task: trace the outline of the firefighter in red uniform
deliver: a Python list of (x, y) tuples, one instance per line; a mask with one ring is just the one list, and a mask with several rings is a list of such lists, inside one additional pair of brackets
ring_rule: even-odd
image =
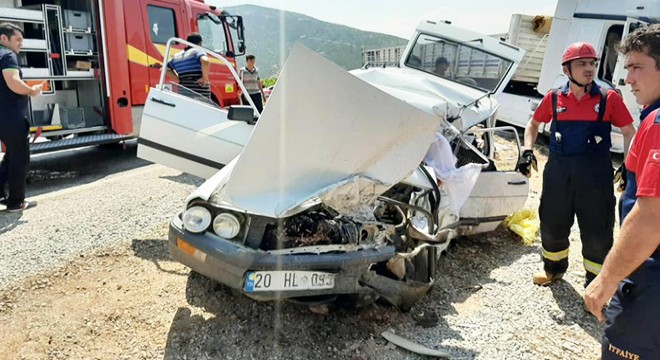
[[(621, 227), (620, 237), (607, 257), (601, 273), (586, 289), (584, 298), (587, 309), (601, 320), (607, 319), (602, 347), (602, 359), (660, 359), (660, 110), (660, 29), (660, 25), (654, 25), (638, 29), (625, 38), (621, 45), (621, 52), (626, 55), (625, 67), (628, 71), (626, 82), (630, 85), (638, 103), (645, 107), (641, 114), (642, 121), (626, 161), (628, 172), (627, 186), (622, 196)], [(603, 315), (603, 307), (611, 297), (611, 301)]]
[(592, 45), (582, 42), (569, 45), (562, 55), (563, 72), (570, 79), (563, 87), (548, 92), (526, 126), (524, 138), (524, 150), (518, 164), (518, 171), (530, 177), (531, 167), (536, 168), (536, 160), (532, 150), (540, 124), (552, 121), (550, 133), (549, 157), (543, 173), (543, 186), (539, 211), (541, 228), (543, 271), (533, 275), (533, 283), (544, 286), (562, 278), (568, 267), (569, 234), (576, 215), (580, 231), (586, 279), (585, 286), (599, 273), (603, 262), (613, 243), (613, 233), (615, 200), (612, 183), (613, 171), (610, 155), (612, 125), (619, 127), (624, 137), (624, 145), (626, 150), (635, 132), (632, 118), (617, 92), (599, 87), (593, 80), (597, 70), (597, 54)]

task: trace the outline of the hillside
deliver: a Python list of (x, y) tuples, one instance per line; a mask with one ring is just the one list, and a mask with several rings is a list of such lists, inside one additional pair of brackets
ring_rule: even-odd
[[(299, 42), (346, 69), (352, 69), (359, 68), (362, 64), (361, 53), (363, 48), (369, 49), (403, 45), (408, 41), (397, 37), (373, 32), (364, 31), (346, 26), (321, 21), (311, 17), (297, 13), (251, 5), (243, 5), (224, 8), (232, 14), (242, 15), (244, 19), (247, 53), (257, 56), (257, 66), (261, 69), (262, 77), (268, 77), (276, 75), (281, 67), (294, 43)], [(239, 57), (239, 66), (244, 66), (244, 57)]]

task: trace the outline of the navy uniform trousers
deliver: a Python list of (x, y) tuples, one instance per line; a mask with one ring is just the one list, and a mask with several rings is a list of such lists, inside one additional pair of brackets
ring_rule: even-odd
[(6, 195), (4, 187), (8, 183), (8, 192), (7, 207), (9, 208), (18, 206), (25, 200), (26, 190), (26, 178), (28, 167), (30, 160), (28, 136), (29, 132), (29, 125), (24, 115), (15, 115), (4, 113), (0, 122), (0, 141), (6, 146), (6, 151), (3, 159), (0, 165), (0, 195)]

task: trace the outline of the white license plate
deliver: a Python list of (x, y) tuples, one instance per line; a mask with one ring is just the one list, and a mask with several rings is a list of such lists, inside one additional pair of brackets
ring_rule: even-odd
[(244, 290), (247, 292), (270, 291), (283, 291), (331, 289), (334, 288), (335, 281), (335, 274), (322, 272), (308, 271), (256, 271), (247, 273)]

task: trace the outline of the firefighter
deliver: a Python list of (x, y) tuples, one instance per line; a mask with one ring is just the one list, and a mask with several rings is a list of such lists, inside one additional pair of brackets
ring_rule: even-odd
[(599, 87), (594, 81), (598, 58), (594, 48), (590, 43), (578, 42), (568, 46), (562, 56), (563, 72), (570, 80), (561, 87), (548, 92), (526, 126), (524, 137), (524, 150), (518, 164), (518, 170), (529, 178), (532, 168), (536, 169), (537, 162), (532, 149), (541, 123), (551, 123), (550, 132), (549, 157), (543, 173), (543, 185), (539, 211), (541, 230), (543, 271), (533, 275), (533, 284), (545, 286), (562, 278), (568, 267), (569, 235), (576, 215), (580, 231), (582, 246), (583, 263), (586, 271), (585, 286), (599, 273), (603, 262), (612, 245), (615, 201), (613, 186), (613, 170), (610, 154), (612, 125), (619, 127), (623, 135), (625, 150), (635, 133), (632, 117), (617, 92)]
[[(42, 85), (29, 86), (21, 79), (22, 75), (17, 56), (22, 46), (23, 34), (21, 28), (9, 23), (2, 23), (0, 27), (0, 69), (2, 73), (2, 80), (0, 80), (0, 112), (2, 116), (0, 120), (0, 140), (7, 148), (0, 167), (0, 195), (7, 207), (7, 212), (19, 212), (35, 204), (25, 201), (27, 168), (30, 160), (28, 137), (29, 132), (28, 113), (28, 96), (35, 96), (40, 94), (42, 90)], [(5, 195), (4, 184), (8, 184), (9, 193)]]
[[(601, 272), (587, 288), (584, 297), (586, 308), (601, 320), (607, 319), (602, 347), (602, 359), (658, 359), (660, 354), (660, 245), (660, 110), (660, 25), (654, 25), (634, 31), (623, 40), (620, 49), (626, 57), (625, 66), (628, 71), (626, 78), (638, 103), (645, 106), (640, 117), (642, 121), (627, 158), (628, 182), (622, 198), (621, 227), (620, 237), (607, 257)], [(603, 308), (611, 297), (611, 301), (603, 315)]]

